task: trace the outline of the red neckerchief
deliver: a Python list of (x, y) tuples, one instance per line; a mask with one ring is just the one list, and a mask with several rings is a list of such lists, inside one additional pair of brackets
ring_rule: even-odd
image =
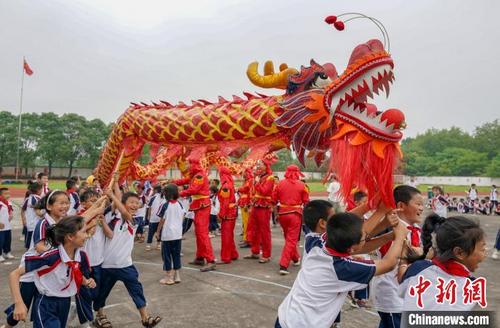
[(76, 192), (76, 189), (72, 188), (71, 189), (67, 189), (66, 192), (69, 196), (70, 195), (74, 192)]
[(470, 276), (470, 271), (462, 264), (454, 260), (448, 260), (444, 262), (442, 262), (436, 257), (435, 256), (432, 260), (433, 264), (434, 264), (447, 273), (453, 276), (468, 277)]
[(414, 247), (419, 247), (420, 245), (420, 236), (421, 228), (419, 227), (411, 226), (407, 226), (407, 229), (411, 231), (411, 245)]
[(70, 274), (71, 278), (69, 282), (66, 287), (65, 287), (61, 290), (65, 290), (70, 287), (72, 281), (74, 280), (77, 288), (77, 291), (79, 291), (81, 286), (83, 282), (83, 275), (80, 268), (80, 262), (76, 261), (70, 261), (66, 263), (71, 271)]
[(8, 212), (9, 217), (12, 214), (13, 210), (7, 199), (6, 199), (2, 196), (0, 196), (0, 202), (6, 205)]
[(347, 258), (345, 257), (350, 257), (350, 255), (349, 253), (345, 253), (339, 252), (325, 245), (325, 249), (328, 253), (330, 255), (338, 257)]

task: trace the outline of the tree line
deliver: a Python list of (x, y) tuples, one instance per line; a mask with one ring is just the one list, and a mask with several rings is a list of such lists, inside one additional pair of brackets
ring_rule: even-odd
[[(498, 119), (477, 127), (471, 135), (457, 127), (446, 129), (430, 129), (415, 137), (403, 139), (402, 144), (404, 158), (400, 169), (401, 173), (409, 175), (448, 176), (479, 176), (500, 177), (500, 122)], [(82, 116), (71, 113), (60, 115), (53, 113), (27, 113), (22, 115), (22, 123), (20, 149), (20, 167), (26, 171), (34, 166), (47, 166), (50, 173), (52, 167), (68, 167), (70, 176), (73, 167), (95, 168), (100, 153), (111, 131), (113, 124), (107, 124), (99, 119), (89, 120)], [(0, 111), (0, 167), (16, 165), (18, 116), (6, 111)], [(286, 148), (278, 152), (279, 161), (272, 168), (277, 171), (284, 171), (289, 164), (300, 164)], [(305, 171), (326, 171), (327, 159), (321, 168), (317, 168), (312, 159), (307, 158)], [(149, 152), (146, 146), (140, 163), (149, 162)]]
[(409, 175), (440, 176), (477, 176), (500, 177), (500, 121), (497, 119), (491, 122), (486, 123), (478, 127), (470, 134), (456, 127), (445, 129), (430, 129), (412, 138), (407, 138), (402, 141), (402, 148), (404, 155), (402, 171)]
[[(37, 166), (47, 166), (50, 174), (52, 167), (68, 167), (70, 177), (73, 167), (80, 167), (93, 168), (97, 163), (101, 149), (104, 145), (111, 130), (113, 124), (107, 124), (98, 119), (89, 120), (80, 115), (69, 113), (59, 115), (51, 112), (47, 113), (26, 113), (22, 115), (21, 137), (19, 145), (19, 166), (27, 173), (30, 168)], [(6, 111), (0, 111), (0, 168), (6, 166), (15, 166), (18, 146), (18, 116)]]

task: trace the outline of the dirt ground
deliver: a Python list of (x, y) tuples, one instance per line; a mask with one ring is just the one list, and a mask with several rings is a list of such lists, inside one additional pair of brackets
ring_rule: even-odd
[[(163, 317), (160, 327), (274, 327), (278, 307), (292, 285), (299, 268), (290, 267), (291, 274), (287, 276), (278, 275), (278, 259), (284, 243), (281, 229), (279, 225), (272, 228), (273, 244), (272, 263), (260, 264), (256, 261), (241, 259), (230, 265), (218, 266), (216, 271), (202, 274), (198, 269), (187, 264), (192, 259), (195, 249), (193, 231), (186, 234), (186, 239), (183, 243), (183, 256), (182, 283), (171, 286), (162, 286), (157, 282), (162, 276), (162, 263), (159, 251), (145, 252), (145, 244), (136, 244), (133, 257), (134, 262), (140, 273), (140, 280), (143, 284), (150, 311)], [(122, 284), (118, 283), (108, 299), (106, 312), (114, 327), (141, 327), (138, 313)], [(18, 258), (0, 265), (0, 322), (4, 321), (3, 311), (11, 302), (7, 281), (8, 273), (19, 263), (19, 256), (23, 253), (22, 243), (19, 239), (21, 234), (17, 209), (13, 234), (13, 252)], [(488, 309), (500, 312), (500, 262), (488, 258), (481, 264), (476, 276), (483, 276), (487, 278), (487, 291)], [(360, 327), (369, 328), (378, 326), (378, 316), (373, 308), (359, 309), (344, 304), (342, 315), (342, 327)], [(487, 233), (488, 249), (492, 248), (497, 231), (500, 227), (500, 217), (484, 216), (477, 216)], [(211, 240), (218, 258), (220, 255), (220, 236)], [(246, 255), (249, 249), (240, 249), (240, 256)], [(235, 231), (239, 233), (241, 229), (240, 220)], [(236, 242), (240, 239), (237, 233)], [(24, 327), (32, 327), (28, 323)]]

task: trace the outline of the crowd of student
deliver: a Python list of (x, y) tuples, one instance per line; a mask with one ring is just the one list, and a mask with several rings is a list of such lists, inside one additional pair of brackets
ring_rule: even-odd
[(496, 185), (492, 185), (488, 196), (481, 198), (480, 197), (475, 184), (472, 184), (469, 190), (467, 190), (464, 198), (451, 197), (448, 193), (445, 194), (441, 186), (436, 186), (432, 187), (432, 192), (433, 196), (429, 201), (429, 207), (435, 212), (444, 217), (446, 217), (448, 212), (457, 212), (461, 214), (499, 215), (500, 215), (500, 204), (498, 201), (498, 193)]
[[(450, 203), (439, 187), (435, 187), (431, 205), (435, 213), (423, 220), (424, 199), (418, 189), (404, 185), (394, 188), (395, 210), (381, 205), (371, 211), (367, 205), (368, 195), (358, 190), (350, 200), (344, 213), (339, 210), (339, 201), (309, 200), (308, 188), (301, 180), (303, 176), (295, 165), (289, 167), (283, 180), (277, 182), (270, 170), (270, 164), (260, 161), (254, 172), (246, 171), (244, 185), (235, 189), (230, 170), (220, 169), (220, 179), (211, 179), (209, 187), (207, 173), (192, 162), (192, 177), (153, 186), (149, 183), (134, 183), (134, 193), (125, 185), (119, 185), (115, 175), (109, 188), (102, 189), (92, 177), (83, 183), (76, 178), (67, 180), (66, 191), (49, 190), (47, 176), (41, 173), (36, 181), (30, 182), (21, 213), (26, 251), (18, 268), (10, 274), (10, 285), (14, 303), (6, 310), (8, 327), (15, 327), (19, 320), (27, 320), (29, 308), (34, 327), (64, 327), (68, 321), (71, 299), (75, 299), (79, 323), (108, 328), (113, 327), (103, 310), (116, 281), (122, 281), (140, 314), (143, 327), (155, 327), (162, 317), (149, 314), (139, 274), (132, 261), (132, 252), (135, 243), (146, 243), (145, 251), (161, 250), (164, 276), (158, 281), (165, 286), (182, 282), (180, 274), (183, 236), (194, 223), (196, 236), (196, 258), (190, 264), (202, 266), (201, 272), (213, 270), (216, 264), (227, 264), (239, 258), (234, 241), (234, 227), (239, 207), (243, 225), (241, 247), (252, 250), (246, 259), (257, 259), (264, 264), (270, 261), (272, 246), (270, 224), (273, 207), (279, 204), (276, 214), (284, 232), (285, 244), (280, 260), (280, 274), (288, 274), (289, 263), (301, 267), (292, 289), (280, 305), (275, 327), (329, 327), (339, 325), (341, 308), (347, 297), (353, 306), (366, 307), (369, 294), (380, 317), (379, 327), (400, 327), (402, 311), (421, 311), (413, 287), (418, 284), (417, 277), (422, 277), (431, 283), (431, 291), (417, 298), (425, 304), (424, 310), (471, 310), (475, 302), (452, 304), (436, 301), (440, 279), (455, 280), (458, 290), (464, 290), (473, 280), (471, 276), (485, 256), (484, 232), (475, 221), (462, 217), (445, 218)], [(5, 222), (13, 219), (8, 189), (3, 188), (0, 194), (0, 259), (14, 259), (10, 251), (11, 229)], [(220, 235), (222, 245), (220, 261), (215, 262), (210, 239)], [(297, 247), (301, 228), (305, 236), (303, 253), (299, 254)]]

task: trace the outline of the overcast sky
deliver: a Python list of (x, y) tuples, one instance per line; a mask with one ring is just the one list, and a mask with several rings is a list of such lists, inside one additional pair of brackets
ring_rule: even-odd
[(115, 121), (131, 101), (208, 99), (216, 101), (218, 94), (226, 97), (246, 91), (261, 91), (248, 81), (245, 73), (247, 64), (253, 60), (283, 62), (298, 68), (313, 58), (321, 63), (333, 62), (340, 73), (344, 70), (353, 47), (372, 38), (382, 38), (379, 30), (368, 21), (357, 20), (348, 23), (344, 32), (338, 32), (323, 22), (324, 16), (346, 12), (360, 12), (377, 18), (385, 24), (390, 37), (396, 79), (388, 99), (380, 97), (372, 101), (381, 109), (398, 108), (404, 111), (408, 125), (406, 136), (413, 136), (431, 127), (442, 128), (457, 126), (469, 131), (481, 124), (500, 117), (500, 108), (494, 99), (498, 100), (500, 47), (500, 1), (492, 0), (407, 1), (259, 0), (246, 1), (200, 0), (193, 1), (81, 0), (52, 1), (0, 0), (0, 109), (18, 113), (23, 55), (35, 72), (24, 80), (24, 112), (72, 112), (110, 122)]

